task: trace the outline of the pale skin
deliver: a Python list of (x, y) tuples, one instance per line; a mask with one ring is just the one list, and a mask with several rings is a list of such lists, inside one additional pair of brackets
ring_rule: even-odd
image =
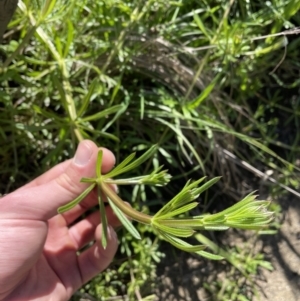
[[(74, 158), (60, 164), (56, 166), (35, 180), (0, 199), (0, 301), (62, 301), (69, 300), (73, 293), (85, 283), (104, 270), (112, 261), (117, 249), (118, 243), (114, 228), (121, 225), (109, 207), (107, 213), (109, 228), (109, 237), (107, 249), (103, 249), (101, 242), (101, 224), (100, 215), (97, 211), (78, 221), (78, 217), (97, 204), (97, 197), (95, 192), (90, 193), (82, 203), (71, 210), (61, 215), (57, 214), (57, 208), (67, 203), (84, 191), (87, 185), (79, 182), (82, 177), (94, 177), (97, 154), (99, 149), (93, 142), (86, 140), (80, 143)], [(106, 173), (115, 165), (114, 155), (108, 150), (102, 148), (103, 152), (102, 172)], [(93, 240), (94, 244), (82, 252), (77, 252)]]

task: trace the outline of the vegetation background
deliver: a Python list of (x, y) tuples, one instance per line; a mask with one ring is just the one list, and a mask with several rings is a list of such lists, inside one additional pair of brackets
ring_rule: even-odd
[[(119, 191), (123, 198), (129, 200), (134, 207), (145, 212), (154, 212), (177, 192), (189, 178), (222, 176), (222, 180), (202, 198), (195, 214), (220, 210), (235, 202), (251, 191), (258, 190), (262, 197), (272, 199), (272, 209), (278, 213), (272, 228), (278, 229), (280, 221), (280, 207), (276, 202), (276, 198), (292, 193), (296, 195), (299, 188), (299, 160), (300, 73), (299, 52), (300, 0), (247, 1), (241, 0), (198, 1), (194, 0), (165, 1), (159, 0), (104, 0), (100, 1), (84, 0), (21, 0), (0, 46), (1, 65), (0, 70), (0, 191), (3, 195), (17, 188), (59, 162), (73, 156), (79, 138), (86, 137), (112, 150), (119, 161), (133, 151), (141, 152), (157, 142), (159, 149), (152, 161), (135, 171), (132, 175), (140, 175), (163, 163), (173, 176), (171, 183), (165, 189), (133, 187)], [(120, 231), (120, 251), (113, 265), (74, 295), (74, 300), (156, 300), (158, 287), (156, 280), (159, 261), (159, 272), (170, 263), (163, 256), (177, 260), (182, 254), (167, 247), (144, 226), (138, 225), (143, 239), (138, 243), (126, 232)], [(241, 235), (230, 231), (225, 238), (213, 232), (197, 238), (213, 249), (224, 253), (229, 265), (223, 264), (223, 271), (228, 281), (225, 287), (212, 269), (208, 272), (216, 278), (208, 278), (204, 285), (209, 300), (251, 300), (257, 292), (255, 281), (260, 268), (272, 269), (271, 265), (248, 241), (255, 241), (260, 233), (243, 234), (242, 241), (233, 240), (234, 247), (228, 252), (227, 238)], [(197, 262), (210, 264), (202, 258), (194, 258)], [(217, 248), (216, 244), (226, 243), (221, 250)], [(240, 283), (234, 278), (238, 274)]]

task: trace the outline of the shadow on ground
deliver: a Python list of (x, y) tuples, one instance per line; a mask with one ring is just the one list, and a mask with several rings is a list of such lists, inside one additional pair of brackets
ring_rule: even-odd
[(269, 300), (276, 301), (300, 301), (300, 199), (296, 198), (287, 197), (279, 201), (282, 208), (283, 214), (283, 223), (277, 235), (262, 237), (263, 245), (263, 251), (272, 263), (274, 267), (274, 271), (272, 272), (263, 271), (263, 274), (266, 280), (264, 282), (260, 282), (261, 290), (261, 297), (254, 300), (265, 301)]
[[(300, 301), (300, 199), (287, 197), (280, 200), (279, 203), (282, 209), (282, 226), (276, 235), (265, 235), (261, 236), (254, 247), (256, 251), (262, 251), (267, 259), (272, 263), (274, 270), (270, 271), (261, 269), (254, 281), (257, 291), (253, 296), (253, 290), (249, 288), (249, 283), (244, 281), (240, 273), (232, 274), (232, 269), (230, 265), (224, 262), (214, 262), (189, 254), (179, 252), (170, 247), (165, 246), (165, 252), (167, 255), (158, 269), (158, 277), (157, 282), (159, 289), (156, 293), (158, 300), (171, 301), (214, 301), (218, 300), (231, 301), (236, 301), (240, 299), (231, 291), (230, 295), (235, 296), (234, 299), (226, 299), (226, 290), (233, 290), (229, 286), (235, 283), (242, 294), (252, 301)], [(247, 236), (236, 236), (229, 232), (228, 239), (228, 245), (243, 244), (247, 243)], [(210, 295), (209, 291), (203, 288), (208, 284), (210, 289), (215, 293)], [(223, 297), (218, 298), (216, 293), (219, 289), (219, 295)], [(221, 239), (226, 244), (226, 236)]]

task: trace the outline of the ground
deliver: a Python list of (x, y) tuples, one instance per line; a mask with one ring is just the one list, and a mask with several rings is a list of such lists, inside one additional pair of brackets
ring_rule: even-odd
[(255, 301), (300, 301), (300, 199), (296, 198), (287, 197), (280, 201), (283, 211), (283, 223), (277, 235), (271, 236), (264, 240), (264, 245), (263, 250), (272, 261), (274, 268), (274, 272), (263, 272), (266, 281), (260, 281), (261, 289), (261, 294), (260, 298), (254, 298)]
[[(282, 209), (281, 218), (282, 225), (277, 234), (261, 236), (255, 244), (255, 251), (261, 250), (274, 267), (274, 271), (268, 271), (261, 268), (255, 284), (257, 288), (256, 296), (251, 296), (249, 300), (258, 301), (300, 301), (300, 199), (287, 196), (278, 201)], [(230, 267), (223, 262), (213, 262), (183, 253), (176, 254), (175, 257), (171, 247), (168, 251), (168, 257), (159, 268), (158, 273), (158, 281), (160, 289), (156, 292), (158, 300), (171, 301), (215, 301), (215, 297), (211, 297), (202, 287), (207, 283), (212, 284), (219, 280), (223, 290), (220, 296), (225, 296), (222, 300), (227, 301), (234, 301), (239, 300), (226, 298), (224, 291), (227, 285), (231, 283), (227, 278)], [(229, 245), (248, 243), (239, 236), (229, 232), (229, 235), (222, 238), (223, 243), (227, 240)], [(242, 282), (242, 277), (235, 279), (243, 292), (249, 288)], [(236, 236), (236, 242), (233, 240)]]

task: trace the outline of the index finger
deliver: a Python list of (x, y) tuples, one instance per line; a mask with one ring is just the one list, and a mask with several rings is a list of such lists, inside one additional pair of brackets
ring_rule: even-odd
[[(70, 159), (58, 164), (52, 168), (30, 182), (18, 189), (19, 190), (27, 188), (39, 186), (51, 181), (58, 177), (63, 173), (64, 173), (69, 166), (71, 162), (72, 159)], [(107, 173), (111, 169), (111, 165), (108, 161), (104, 161), (102, 165), (101, 169), (103, 173)], [(111, 155), (111, 152), (107, 149), (102, 147), (98, 149), (103, 151), (103, 156), (110, 155)]]
[[(84, 141), (80, 143), (75, 156), (69, 163), (65, 170), (57, 177), (53, 178), (52, 180), (36, 186), (29, 186), (11, 193), (0, 199), (0, 218), (4, 218), (41, 220), (46, 221), (57, 214), (57, 209), (71, 201), (81, 194), (89, 185), (86, 183), (81, 183), (80, 180), (83, 176), (87, 177), (91, 177), (95, 176), (95, 167), (98, 153), (98, 149), (95, 144), (90, 141)], [(107, 150), (103, 157), (103, 171), (111, 169), (115, 161), (113, 154)], [(47, 181), (52, 174), (47, 175)]]

